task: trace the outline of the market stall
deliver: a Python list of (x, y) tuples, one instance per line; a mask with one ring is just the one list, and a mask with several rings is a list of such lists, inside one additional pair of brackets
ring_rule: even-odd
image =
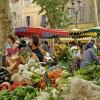
[[(19, 66), (19, 72), (11, 76), (11, 81), (13, 82), (8, 81), (4, 81), (0, 86), (1, 91), (0, 92), (0, 100), (10, 100), (8, 99), (15, 100), (37, 100), (74, 100), (72, 99), (81, 100), (99, 100), (100, 98), (100, 76), (99, 69), (100, 71), (100, 66), (92, 65), (90, 65), (86, 67), (74, 72), (74, 76), (68, 69), (64, 69), (61, 67), (56, 66), (55, 68), (49, 68), (49, 66), (45, 67), (41, 67), (40, 63), (33, 59), (29, 59), (29, 60), (26, 64), (20, 65)], [(94, 74), (95, 72), (95, 76)]]
[(90, 31), (90, 32), (87, 30), (75, 30), (74, 32), (74, 30), (70, 32), (70, 37), (74, 38), (78, 38), (91, 37), (96, 37), (97, 35), (97, 33), (95, 32)]
[[(91, 41), (92, 37), (85, 37), (83, 38), (77, 38), (77, 41), (81, 41), (81, 43), (89, 43), (87, 42)], [(60, 38), (60, 41), (65, 43), (65, 42), (69, 43), (75, 40), (74, 38)]]
[(98, 57), (100, 60), (100, 51), (99, 47), (100, 43), (100, 26), (96, 27), (86, 30), (86, 33), (92, 34), (91, 33), (95, 34), (97, 47), (98, 47)]
[[(10, 67), (6, 66), (6, 68), (0, 68), (0, 100), (100, 100), (100, 65), (96, 65), (93, 63), (91, 63), (85, 67), (82, 68), (73, 66), (75, 58), (73, 56), (68, 45), (63, 44), (56, 44), (54, 45), (54, 40), (57, 36), (64, 37), (69, 35), (69, 33), (61, 30), (46, 29), (34, 28), (36, 29), (29, 28), (27, 29), (23, 28), (20, 30), (16, 29), (16, 35), (20, 36), (22, 33), (23, 37), (26, 33), (26, 36), (32, 35), (34, 33), (38, 34), (39, 37), (46, 38), (53, 38), (52, 44), (53, 44), (54, 53), (53, 57), (55, 58), (54, 62), (58, 63), (50, 67), (51, 61), (46, 59), (44, 62), (39, 62), (39, 61), (36, 56), (34, 58), (32, 51), (29, 47), (24, 48), (14, 55), (10, 57), (10, 61), (11, 65)], [(60, 38), (60, 41), (74, 41), (74, 38), (77, 38), (78, 41), (88, 41), (91, 37), (92, 36), (88, 34), (88, 36), (83, 35), (82, 36), (83, 32), (79, 32), (79, 35), (76, 31), (75, 34), (73, 33), (70, 35), (73, 37), (65, 38)], [(18, 62), (16, 66), (17, 71), (13, 72), (12, 66), (17, 60)], [(12, 57), (13, 61), (11, 59)]]

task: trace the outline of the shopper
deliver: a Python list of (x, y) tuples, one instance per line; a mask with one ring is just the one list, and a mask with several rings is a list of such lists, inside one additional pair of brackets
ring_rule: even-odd
[(40, 62), (42, 62), (44, 58), (44, 57), (40, 49), (39, 48), (39, 40), (37, 36), (34, 35), (30, 37), (30, 39), (29, 44), (34, 54), (36, 54), (36, 55), (38, 58)]
[(42, 48), (47, 52), (49, 52), (49, 48), (47, 40), (46, 42), (45, 40), (42, 44)]
[(91, 42), (93, 45), (93, 49), (96, 56), (97, 56), (97, 47), (94, 39), (92, 39)]
[(88, 43), (86, 46), (84, 51), (83, 52), (83, 57), (82, 61), (80, 65), (82, 67), (84, 67), (91, 63), (95, 63), (98, 64), (98, 60), (97, 57), (94, 52), (93, 47), (93, 43)]
[(19, 45), (19, 49), (22, 49), (26, 47), (27, 45), (25, 40), (21, 40)]
[(19, 51), (18, 46), (19, 45), (15, 43), (15, 39), (12, 35), (8, 35), (7, 37), (7, 41), (6, 44), (7, 42), (6, 49), (6, 56), (10, 56), (10, 57), (15, 54), (17, 54), (15, 53)]
[(80, 54), (80, 51), (76, 42), (73, 42), (71, 48), (70, 49), (74, 58), (78, 56), (79, 58)]
[(8, 54), (8, 49), (12, 47), (12, 45), (15, 41), (16, 40), (12, 41), (11, 40), (12, 36), (11, 35), (7, 35), (5, 43), (4, 52), (5, 52), (5, 56), (9, 55)]

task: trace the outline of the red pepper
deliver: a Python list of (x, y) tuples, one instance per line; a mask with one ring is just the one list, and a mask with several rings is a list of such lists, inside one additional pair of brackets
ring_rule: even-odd
[(4, 84), (2, 85), (1, 85), (0, 89), (3, 90), (8, 89), (8, 85)]
[(10, 90), (12, 91), (13, 90), (17, 87), (20, 86), (26, 86), (28, 84), (25, 82), (14, 82), (11, 86)]

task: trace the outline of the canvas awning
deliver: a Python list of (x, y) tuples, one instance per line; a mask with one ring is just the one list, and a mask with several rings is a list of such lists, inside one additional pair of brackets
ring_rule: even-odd
[(19, 36), (21, 35), (24, 36), (29, 36), (35, 33), (36, 34), (40, 37), (44, 37), (42, 38), (47, 37), (58, 36), (65, 37), (69, 35), (69, 32), (62, 30), (55, 29), (45, 28), (38, 28), (24, 27), (19, 27), (21, 28), (16, 28), (15, 30), (15, 34)]

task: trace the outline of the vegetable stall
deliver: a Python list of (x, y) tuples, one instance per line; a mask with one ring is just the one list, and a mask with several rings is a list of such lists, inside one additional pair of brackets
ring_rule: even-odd
[[(73, 72), (70, 70), (70, 66), (68, 66), (65, 64), (63, 64), (63, 60), (64, 61), (69, 62), (69, 61), (73, 61), (73, 59), (70, 54), (70, 52), (66, 52), (66, 56), (64, 51), (64, 56), (63, 53), (59, 56), (58, 54), (59, 59), (56, 60), (60, 61), (60, 64), (62, 61), (62, 64), (57, 65), (52, 67), (49, 67), (49, 64), (46, 64), (45, 67), (39, 62), (35, 59), (30, 58), (24, 62), (25, 63), (19, 65), (19, 67), (18, 72), (12, 75), (4, 69), (3, 68), (0, 70), (4, 70), (4, 74), (1, 74), (0, 79), (1, 84), (0, 85), (0, 100), (18, 100), (20, 97), (20, 100), (100, 100), (100, 65), (96, 65), (92, 64), (84, 68), (81, 68)], [(69, 50), (64, 48), (64, 50)], [(4, 81), (1, 81), (2, 80)]]
[[(50, 66), (50, 61), (48, 60), (45, 64), (44, 62), (40, 62), (36, 59), (33, 59), (31, 56), (32, 53), (30, 49), (26, 47), (26, 50), (20, 51), (14, 58), (13, 56), (15, 62), (16, 58), (20, 60), (21, 60), (21, 62), (18, 66), (18, 70), (12, 74), (11, 71), (10, 71), (6, 68), (1, 67), (0, 70), (0, 100), (100, 100), (100, 65), (91, 64), (85, 67), (76, 69), (74, 70), (73, 64), (74, 60), (74, 59), (69, 49), (69, 47), (64, 44), (59, 44), (61, 45), (55, 44), (54, 48), (54, 54), (55, 60), (57, 63), (56, 65), (52, 66)], [(32, 33), (33, 35), (33, 29), (29, 28), (27, 29), (29, 30), (23, 28), (23, 30), (19, 31), (21, 30), (17, 29), (17, 32), (20, 36), (20, 34), (25, 34), (29, 35), (29, 31), (31, 36)], [(53, 34), (54, 30), (50, 29), (48, 34), (43, 31), (47, 31), (46, 29), (41, 31), (44, 33), (42, 35), (41, 32), (37, 32), (40, 33), (37, 35), (45, 37), (50, 36)], [(63, 31), (59, 30), (60, 34)], [(37, 33), (35, 29), (34, 33)], [(55, 32), (56, 35), (58, 35), (58, 33)], [(63, 37), (64, 35), (66, 33), (63, 33)], [(67, 35), (68, 35), (67, 31), (66, 34)]]
[[(77, 71), (73, 77), (68, 71), (62, 69), (60, 70), (56, 69), (55, 71), (48, 73), (49, 78), (50, 80), (50, 84), (48, 84), (48, 79), (46, 83), (45, 79), (41, 78), (37, 75), (34, 76), (36, 81), (40, 81), (39, 82), (38, 84), (30, 84), (24, 81), (22, 82), (23, 81), (18, 82), (19, 79), (17, 79), (17, 82), (15, 82), (12, 84), (6, 83), (8, 82), (3, 83), (0, 87), (1, 87), (0, 96), (0, 100), (18, 100), (20, 97), (20, 100), (75, 100), (73, 99), (80, 100), (99, 100), (100, 98), (100, 75), (99, 71), (95, 73), (96, 75), (95, 77), (94, 74), (95, 70), (100, 70), (100, 66), (97, 66), (97, 69), (96, 68), (96, 66), (93, 65), (91, 66), (90, 65), (88, 69), (90, 69), (88, 73), (87, 68), (84, 69), (84, 68)], [(93, 68), (91, 70), (90, 66), (91, 67)], [(18, 78), (18, 76), (16, 77)], [(89, 74), (90, 73), (92, 74)], [(90, 81), (87, 81), (88, 80)]]

